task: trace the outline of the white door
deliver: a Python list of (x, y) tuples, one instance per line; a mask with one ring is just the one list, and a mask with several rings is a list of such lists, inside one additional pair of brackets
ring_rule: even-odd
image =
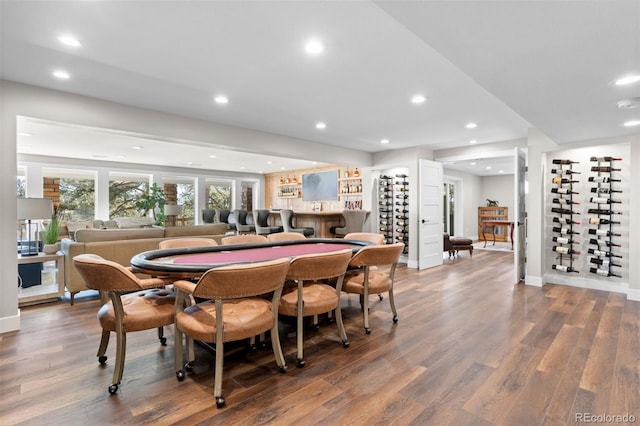
[(526, 254), (526, 214), (525, 193), (526, 171), (526, 154), (516, 147), (514, 156), (515, 166), (514, 181), (515, 195), (514, 202), (515, 208), (513, 241), (514, 245), (514, 256), (515, 272), (514, 283), (518, 283), (525, 278)]
[(418, 250), (419, 254), (418, 265), (419, 269), (424, 269), (436, 266), (441, 265), (443, 261), (443, 217), (442, 194), (443, 176), (442, 163), (419, 159), (419, 216), (418, 220), (419, 230)]

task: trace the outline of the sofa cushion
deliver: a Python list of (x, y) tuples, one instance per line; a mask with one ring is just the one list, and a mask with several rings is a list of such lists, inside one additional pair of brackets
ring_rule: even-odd
[(80, 229), (101, 229), (103, 222), (102, 220), (87, 220), (85, 221), (67, 221), (66, 224), (69, 234), (73, 234), (75, 232)]
[(111, 241), (126, 240), (150, 238), (160, 238), (164, 237), (164, 228), (146, 228), (142, 229), (79, 229), (75, 234), (75, 240), (78, 242), (88, 242)]
[(116, 222), (118, 228), (124, 228), (128, 229), (133, 228), (139, 228), (147, 226), (151, 226), (154, 225), (154, 219), (150, 217), (119, 217), (112, 220)]
[(217, 223), (213, 224), (193, 225), (186, 226), (166, 227), (164, 230), (164, 236), (167, 238), (172, 238), (186, 236), (215, 235), (225, 234), (227, 230), (227, 224), (223, 223)]

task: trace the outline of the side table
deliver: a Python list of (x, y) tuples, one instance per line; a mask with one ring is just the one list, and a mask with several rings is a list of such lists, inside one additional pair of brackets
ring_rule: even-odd
[(49, 254), (39, 253), (35, 256), (23, 256), (18, 253), (18, 265), (31, 264), (43, 264), (49, 262), (55, 262), (55, 271), (56, 283), (51, 283), (45, 282), (40, 284), (24, 288), (19, 288), (18, 295), (18, 307), (57, 300), (64, 295), (64, 254)]

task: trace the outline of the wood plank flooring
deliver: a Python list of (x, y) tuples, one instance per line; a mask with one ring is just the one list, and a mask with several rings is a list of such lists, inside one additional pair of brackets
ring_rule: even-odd
[(167, 329), (168, 347), (159, 346), (155, 331), (129, 333), (124, 378), (117, 396), (108, 395), (115, 357), (115, 338), (111, 340), (106, 367), (100, 367), (95, 356), (101, 331), (96, 319), (98, 300), (79, 300), (72, 308), (65, 301), (21, 309), (21, 331), (0, 335), (0, 424), (5, 425), (215, 424), (334, 425), (557, 425), (578, 424), (578, 415), (635, 416), (635, 423), (640, 424), (640, 302), (626, 301), (626, 295), (551, 285), (540, 288), (512, 284), (512, 254), (477, 250), (470, 259), (467, 252), (439, 267), (424, 271), (399, 267), (395, 288), (399, 322), (392, 324), (388, 298), (371, 298), (371, 335), (364, 334), (357, 296), (343, 297), (343, 315), (351, 345), (346, 349), (340, 345), (335, 324), (322, 323), (319, 331), (305, 331), (305, 368), (295, 367), (295, 337), (289, 324), (283, 325), (283, 349), (290, 369), (285, 375), (278, 372), (270, 348), (229, 353), (225, 359), (223, 389), (228, 406), (216, 410), (213, 394), (213, 355), (197, 347), (195, 370), (182, 382), (176, 381), (173, 363), (173, 329)]

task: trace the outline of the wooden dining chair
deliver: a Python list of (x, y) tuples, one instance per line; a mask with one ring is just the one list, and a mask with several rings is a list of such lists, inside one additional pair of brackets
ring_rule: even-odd
[[(349, 346), (341, 315), (340, 304), (340, 297), (344, 276), (353, 253), (351, 249), (340, 250), (340, 251), (317, 254), (303, 255), (295, 257), (292, 261), (286, 278), (296, 284), (292, 286), (286, 286), (280, 301), (279, 314), (297, 317), (297, 366), (301, 369), (305, 364), (303, 353), (303, 319), (307, 316), (315, 316), (335, 310), (336, 321), (341, 342), (345, 348)], [(333, 280), (336, 279), (336, 288), (329, 285), (326, 280)]]
[(349, 263), (349, 269), (345, 276), (342, 291), (360, 295), (360, 302), (362, 307), (365, 333), (370, 334), (371, 330), (369, 326), (369, 295), (388, 292), (394, 323), (398, 321), (393, 294), (393, 289), (395, 270), (404, 246), (403, 242), (384, 245), (373, 245), (364, 247), (355, 254)]
[(104, 302), (98, 313), (98, 319), (103, 331), (97, 355), (101, 365), (107, 362), (106, 352), (111, 331), (116, 333), (116, 359), (112, 383), (108, 388), (109, 394), (115, 394), (118, 390), (123, 374), (126, 350), (126, 333), (157, 328), (160, 341), (163, 346), (167, 343), (163, 331), (163, 327), (172, 324), (174, 320), (174, 308), (175, 296), (173, 291), (164, 287), (167, 282), (159, 278), (140, 279), (128, 269), (117, 263), (106, 260), (96, 254), (83, 254), (73, 257), (73, 263), (85, 282), (86, 287), (100, 292), (101, 298)]
[(268, 241), (266, 237), (262, 235), (248, 234), (241, 235), (233, 235), (221, 238), (222, 245), (245, 244), (264, 243)]
[(186, 237), (182, 238), (175, 238), (161, 241), (159, 244), (159, 249), (182, 248), (191, 247), (195, 247), (218, 246), (216, 240), (210, 238), (194, 237)]
[[(264, 332), (271, 331), (271, 341), (276, 362), (282, 373), (287, 370), (279, 339), (278, 328), (278, 309), (283, 287), (290, 262), (288, 258), (269, 261), (221, 267), (209, 270), (195, 283), (184, 280), (175, 281), (174, 286), (178, 291), (175, 306), (175, 364), (177, 380), (182, 381), (185, 376), (185, 371), (191, 371), (194, 358), (190, 352), (188, 362), (183, 364), (183, 335), (187, 336), (187, 345), (192, 339), (215, 344), (215, 370), (214, 393), (217, 408), (225, 406), (225, 399), (222, 394), (224, 347), (225, 342), (247, 339)], [(190, 306), (191, 298), (207, 300)], [(271, 298), (264, 297), (272, 292)]]

